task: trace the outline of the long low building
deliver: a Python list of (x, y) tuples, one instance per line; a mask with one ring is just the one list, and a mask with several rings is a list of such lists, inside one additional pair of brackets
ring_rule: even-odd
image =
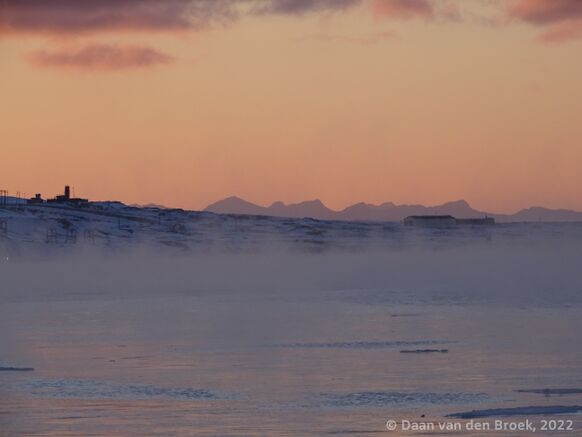
[(449, 215), (415, 215), (413, 216), (409, 216), (404, 219), (404, 224), (408, 226), (446, 227), (461, 225), (495, 225), (495, 221), (492, 217), (474, 218), (467, 218), (459, 219)]
[(455, 217), (448, 215), (415, 215), (413, 216), (409, 216), (404, 219), (404, 224), (411, 226), (453, 226), (457, 224)]

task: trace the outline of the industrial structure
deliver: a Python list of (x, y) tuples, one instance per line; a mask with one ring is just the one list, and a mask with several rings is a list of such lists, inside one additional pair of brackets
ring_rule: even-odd
[(65, 186), (63, 194), (58, 195), (53, 198), (49, 199), (45, 201), (40, 194), (36, 194), (34, 197), (27, 200), (27, 204), (41, 204), (45, 203), (52, 204), (65, 204), (75, 206), (82, 206), (88, 204), (90, 200), (82, 198), (71, 197), (71, 193), (70, 186)]
[(416, 215), (412, 216), (409, 216), (404, 219), (404, 224), (408, 226), (431, 226), (429, 227), (453, 226), (457, 224), (456, 220), (453, 216), (449, 215)]
[(456, 218), (450, 215), (415, 215), (406, 217), (403, 221), (405, 225), (410, 226), (437, 227), (448, 227), (460, 225), (476, 225), (480, 226), (487, 225), (495, 225), (495, 221), (492, 217), (474, 218), (461, 218), (463, 219)]
[(27, 202), (29, 204), (40, 204), (44, 203), (44, 200), (42, 198), (41, 194), (37, 194), (32, 198), (28, 199)]
[(0, 191), (0, 207), (4, 207), (7, 206), (8, 191), (3, 189), (1, 190)]

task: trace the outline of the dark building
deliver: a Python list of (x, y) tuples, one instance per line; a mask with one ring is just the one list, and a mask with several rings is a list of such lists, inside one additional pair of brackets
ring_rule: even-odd
[(60, 195), (57, 195), (54, 199), (50, 199), (58, 202), (66, 202), (70, 200), (70, 188), (69, 186), (65, 186), (64, 190), (64, 194)]
[(40, 204), (44, 203), (44, 199), (43, 201), (41, 194), (37, 193), (35, 196), (35, 197), (28, 199), (27, 203), (30, 204)]
[(71, 197), (70, 192), (70, 186), (65, 186), (64, 190), (64, 194), (55, 196), (55, 198), (47, 200), (47, 203), (71, 204), (77, 206), (89, 203), (88, 199), (79, 198), (75, 198)]
[(457, 224), (456, 220), (453, 216), (449, 215), (416, 215), (414, 216), (409, 216), (404, 219), (404, 224), (410, 226), (425, 226), (432, 227), (449, 226), (453, 226)]
[(495, 221), (492, 217), (476, 218), (470, 218), (458, 219), (450, 215), (416, 215), (414, 216), (409, 216), (404, 219), (404, 224), (408, 226), (416, 226), (437, 227), (463, 225), (495, 225)]

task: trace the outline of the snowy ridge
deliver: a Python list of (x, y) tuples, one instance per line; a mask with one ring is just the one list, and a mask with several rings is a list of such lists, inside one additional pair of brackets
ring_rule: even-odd
[(127, 206), (119, 202), (94, 202), (82, 207), (68, 206), (64, 204), (23, 205), (0, 208), (0, 254), (5, 257), (24, 255), (31, 253), (48, 253), (52, 251), (84, 246), (103, 248), (123, 248), (145, 246), (181, 251), (221, 249), (234, 250), (257, 250), (265, 245), (314, 251), (322, 251), (330, 249), (355, 249), (372, 246), (396, 248), (416, 245), (420, 242), (433, 244), (461, 242), (469, 240), (486, 242), (497, 237), (526, 238), (533, 232), (553, 238), (565, 234), (582, 236), (582, 225), (577, 223), (563, 224), (503, 224), (492, 227), (467, 226), (445, 229), (422, 229), (404, 226), (396, 222), (364, 222), (328, 221), (305, 218), (292, 218), (223, 214), (151, 207), (139, 207)]

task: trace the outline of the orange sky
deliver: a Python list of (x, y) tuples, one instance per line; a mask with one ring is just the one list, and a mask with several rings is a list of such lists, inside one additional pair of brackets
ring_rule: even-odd
[[(582, 210), (582, 6), (582, 2), (566, 0), (491, 1), (369, 0), (225, 0), (214, 3), (210, 12), (208, 0), (169, 0), (176, 8), (160, 10), (152, 0), (90, 1), (100, 5), (81, 9), (71, 0), (67, 21), (50, 20), (46, 0), (8, 0), (0, 9), (0, 137), (2, 165), (0, 186), (13, 192), (55, 194), (66, 183), (74, 186), (78, 195), (95, 199), (117, 199), (130, 203), (153, 203), (196, 209), (233, 194), (264, 205), (276, 200), (291, 202), (319, 198), (334, 209), (359, 201), (433, 204), (464, 198), (478, 209), (507, 213), (532, 204)], [(33, 5), (19, 10), (19, 2)]]

